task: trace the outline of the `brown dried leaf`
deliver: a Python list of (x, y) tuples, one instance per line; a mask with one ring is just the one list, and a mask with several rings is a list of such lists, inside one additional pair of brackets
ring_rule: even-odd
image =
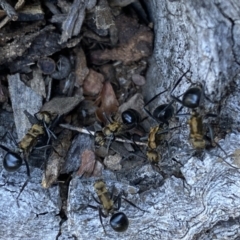
[(101, 91), (103, 87), (104, 78), (103, 75), (91, 69), (90, 68), (89, 73), (84, 81), (83, 86), (83, 93), (86, 95), (94, 96), (98, 95)]
[(121, 61), (125, 64), (128, 64), (132, 62), (141, 60), (143, 57), (147, 57), (151, 55), (152, 54), (153, 40), (153, 34), (150, 29), (146, 28), (147, 27), (142, 27), (134, 37), (126, 44), (121, 45), (118, 47), (110, 50), (110, 49), (101, 50), (93, 51), (91, 54), (91, 58), (93, 63), (97, 64), (99, 62), (112, 60), (113, 61)]
[(77, 173), (77, 175), (82, 176), (87, 176), (91, 177), (92, 176), (99, 177), (102, 175), (103, 165), (95, 159), (95, 154), (93, 151), (89, 150), (86, 149), (82, 154), (81, 156), (82, 162), (80, 167)]
[(102, 91), (99, 97), (96, 101), (96, 104), (100, 106), (98, 108), (96, 111), (96, 116), (100, 122), (102, 122), (106, 124), (107, 120), (105, 116), (109, 116), (113, 115), (117, 112), (119, 104), (116, 98), (115, 92), (114, 91), (112, 87), (110, 82), (106, 82), (103, 87), (102, 90)]
[(98, 63), (105, 62), (110, 60), (114, 60), (121, 61), (125, 64), (128, 64), (132, 62), (137, 61), (143, 58), (143, 57), (147, 57), (151, 55), (153, 46), (153, 33), (151, 29), (143, 25), (139, 25), (136, 18), (129, 17), (121, 15), (116, 19), (116, 24), (119, 34), (119, 43), (117, 48), (93, 51), (91, 54), (91, 58), (94, 63)]

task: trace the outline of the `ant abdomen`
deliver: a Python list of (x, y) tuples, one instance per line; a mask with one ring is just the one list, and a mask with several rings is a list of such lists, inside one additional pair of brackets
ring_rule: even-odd
[(199, 87), (191, 87), (193, 88), (189, 88), (184, 94), (182, 100), (182, 104), (186, 107), (193, 109), (199, 107), (202, 93), (202, 89)]
[(3, 166), (6, 171), (13, 172), (20, 168), (22, 164), (22, 160), (23, 161), (21, 157), (17, 154), (13, 152), (10, 152), (6, 154), (3, 160)]
[(129, 222), (127, 216), (122, 212), (118, 212), (114, 214), (113, 214), (110, 220), (110, 224), (114, 231), (118, 232), (122, 232), (126, 231), (129, 225)]
[(123, 112), (122, 113), (122, 120), (125, 125), (128, 125), (137, 124), (141, 121), (141, 117), (139, 113), (138, 111), (137, 113), (137, 111), (133, 109), (129, 109)]
[(154, 110), (153, 115), (153, 117), (161, 122), (166, 122), (172, 118), (174, 114), (174, 109), (172, 105), (168, 104), (163, 104), (159, 106)]

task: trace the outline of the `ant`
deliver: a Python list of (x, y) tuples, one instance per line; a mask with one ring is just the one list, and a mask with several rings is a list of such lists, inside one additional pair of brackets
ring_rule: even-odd
[[(18, 170), (22, 165), (23, 160), (25, 164), (27, 169), (27, 174), (28, 178), (25, 182), (20, 192), (17, 197), (18, 200), (18, 198), (24, 189), (28, 182), (30, 177), (30, 171), (28, 161), (28, 157), (34, 147), (37, 145), (39, 137), (45, 135), (45, 131), (48, 134), (49, 138), (52, 136), (55, 138), (57, 137), (54, 134), (50, 129), (50, 124), (52, 120), (50, 114), (47, 112), (40, 112), (34, 115), (34, 117), (26, 111), (24, 111), (25, 114), (29, 120), (33, 125), (32, 126), (27, 132), (26, 134), (18, 144), (13, 137), (10, 132), (8, 132), (13, 140), (15, 145), (18, 147), (17, 152), (11, 150), (5, 146), (1, 144), (0, 143), (0, 148), (1, 148), (7, 152), (3, 159), (3, 166), (6, 171), (10, 172), (14, 172)], [(45, 146), (43, 147), (49, 147), (47, 146), (49, 145)], [(48, 141), (49, 144), (50, 138)]]
[[(96, 210), (98, 210), (99, 214), (100, 221), (105, 233), (106, 233), (102, 220), (102, 217), (107, 218), (110, 214), (111, 216), (110, 221), (110, 225), (114, 231), (119, 232), (123, 232), (127, 230), (129, 225), (129, 221), (128, 218), (125, 213), (117, 211), (120, 209), (121, 205), (121, 199), (125, 200), (127, 202), (134, 207), (139, 209), (140, 210), (145, 212), (146, 211), (138, 207), (127, 199), (123, 197), (122, 198), (122, 193), (119, 193), (114, 199), (113, 194), (113, 193), (110, 194), (106, 187), (106, 185), (104, 181), (100, 179), (100, 180), (95, 181), (94, 185), (95, 191), (99, 199), (99, 201), (93, 196), (94, 200), (100, 205), (97, 207), (92, 205), (88, 205), (88, 207), (90, 207)], [(117, 207), (113, 206), (117, 203)]]
[[(155, 108), (152, 114), (146, 107), (158, 97), (167, 91), (168, 90), (165, 90), (157, 94), (152, 98), (144, 105), (144, 109), (151, 118), (155, 120), (158, 124), (157, 126), (151, 127), (148, 135), (148, 139), (147, 141), (148, 143), (147, 154), (146, 154), (149, 161), (154, 164), (158, 164), (161, 159), (161, 157), (157, 151), (157, 148), (163, 140), (162, 141), (161, 135), (167, 133), (171, 130), (175, 129), (176, 127), (169, 129), (169, 121), (174, 115), (174, 111), (175, 113), (174, 107), (171, 105), (175, 102), (173, 101), (172, 101), (168, 104), (162, 104)], [(163, 141), (167, 144), (168, 145), (167, 141)], [(185, 76), (183, 75), (180, 77), (182, 78)]]
[(95, 134), (95, 141), (98, 146), (102, 146), (106, 143), (106, 139), (107, 139), (111, 140), (109, 141), (107, 149), (108, 149), (110, 145), (112, 139), (113, 141), (116, 136), (122, 135), (128, 131), (133, 129), (138, 126), (140, 122), (144, 121), (146, 119), (141, 119), (140, 113), (134, 109), (130, 108), (122, 112), (121, 116), (122, 122), (121, 122), (114, 120), (109, 119), (105, 114), (105, 116), (109, 123), (104, 127), (103, 127), (102, 131), (97, 131)]
[[(196, 86), (191, 87), (183, 94), (182, 95), (182, 100), (181, 100), (177, 97), (173, 95), (173, 92), (180, 82), (181, 82), (182, 78), (176, 82), (176, 83), (171, 92), (171, 96), (172, 98), (183, 106), (191, 110), (190, 117), (188, 121), (188, 123), (190, 130), (189, 138), (192, 145), (194, 149), (198, 150), (202, 150), (207, 148), (210, 143), (210, 146), (217, 145), (225, 154), (227, 157), (227, 153), (224, 150), (218, 143), (214, 141), (213, 132), (213, 131), (210, 125), (208, 123), (208, 127), (210, 135), (210, 140), (209, 138), (204, 132), (203, 121), (203, 117), (197, 110), (197, 108), (200, 108), (200, 105), (203, 95), (207, 100), (212, 102), (204, 93), (202, 85), (200, 84)], [(213, 114), (209, 113), (204, 115), (207, 117), (217, 117), (217, 114)], [(232, 167), (234, 167), (233, 166), (224, 160), (222, 160), (226, 163)], [(188, 70), (184, 73), (186, 74), (191, 71), (189, 70)], [(182, 107), (177, 111), (179, 112), (182, 108)], [(186, 115), (188, 114), (184, 114), (182, 115)]]
[(138, 112), (134, 109), (130, 109), (123, 111), (122, 114), (121, 113), (122, 123), (117, 121), (112, 121), (106, 116), (107, 119), (109, 123), (104, 127), (102, 131), (105, 136), (118, 135), (122, 133), (132, 129), (138, 125), (142, 120), (139, 112)]

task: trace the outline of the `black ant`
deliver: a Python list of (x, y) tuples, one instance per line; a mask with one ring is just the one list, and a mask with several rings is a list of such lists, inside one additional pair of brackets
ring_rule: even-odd
[(108, 149), (110, 145), (112, 140), (117, 136), (124, 135), (124, 134), (138, 126), (140, 122), (144, 121), (146, 119), (141, 119), (140, 113), (134, 109), (128, 109), (124, 111), (121, 113), (122, 122), (114, 120), (113, 121), (106, 116), (105, 116), (109, 123), (104, 127), (103, 127), (102, 131), (97, 131), (95, 134), (95, 143), (99, 146), (103, 146), (106, 142), (107, 138), (109, 141), (107, 149)]
[[(210, 125), (208, 125), (208, 127), (210, 135), (210, 140), (209, 138), (204, 132), (203, 121), (203, 117), (196, 109), (200, 107), (200, 105), (203, 95), (207, 100), (211, 101), (206, 96), (203, 90), (203, 89), (202, 85), (191, 87), (184, 93), (181, 100), (177, 97), (172, 94), (175, 89), (178, 85), (182, 79), (179, 79), (176, 83), (171, 92), (171, 97), (176, 101), (182, 105), (182, 106), (192, 110), (190, 114), (191, 116), (188, 122), (190, 130), (190, 136), (189, 134), (190, 142), (195, 150), (201, 150), (206, 149), (210, 142), (211, 146), (213, 146), (213, 144), (217, 145), (225, 154), (227, 157), (227, 153), (224, 150), (218, 143), (214, 141), (213, 132), (213, 131)], [(204, 116), (209, 117), (215, 117), (218, 115), (209, 113)], [(223, 160), (226, 163), (232, 167), (234, 167), (232, 165)], [(188, 70), (185, 74), (189, 72), (189, 70)], [(179, 112), (182, 108), (180, 108)], [(185, 115), (187, 114), (182, 114)]]
[[(33, 123), (32, 127), (30, 128), (26, 134), (19, 143), (16, 142), (12, 135), (8, 132), (16, 145), (18, 148), (16, 153), (5, 146), (0, 144), (0, 148), (1, 148), (7, 152), (3, 159), (3, 166), (6, 171), (13, 172), (17, 171), (17, 170), (21, 167), (23, 160), (25, 164), (27, 169), (27, 174), (28, 178), (24, 184), (17, 198), (18, 198), (25, 187), (30, 177), (30, 171), (28, 163), (28, 157), (34, 147), (37, 145), (39, 137), (44, 136), (46, 131), (49, 137), (52, 136), (56, 139), (56, 137), (52, 132), (50, 129), (51, 115), (47, 112), (41, 112), (35, 115), (34, 117), (31, 115), (26, 111), (24, 113), (28, 118), (31, 123)], [(49, 144), (49, 139), (48, 142)]]
[[(158, 123), (158, 125), (150, 128), (150, 130), (148, 136), (148, 142), (147, 157), (150, 162), (154, 164), (158, 164), (161, 158), (161, 157), (157, 151), (157, 147), (159, 146), (161, 142), (163, 142), (161, 135), (170, 132), (168, 131), (176, 128), (173, 128), (169, 129), (169, 121), (174, 115), (173, 101), (168, 104), (163, 104), (154, 109), (153, 114), (145, 107), (148, 105), (152, 102), (158, 97), (162, 94), (166, 92), (168, 90), (164, 90), (156, 95), (145, 104), (144, 108), (148, 115)], [(165, 125), (166, 127), (163, 126)]]
[(132, 129), (138, 125), (142, 121), (140, 114), (134, 109), (129, 109), (124, 111), (123, 111), (121, 116), (122, 118), (122, 123), (117, 121), (111, 121), (108, 117), (109, 124), (108, 124), (104, 127), (102, 131), (105, 136), (118, 135), (119, 135), (127, 131)]
[[(122, 193), (119, 193), (117, 197), (114, 199), (112, 194), (109, 193), (103, 180), (98, 180), (94, 183), (94, 187), (97, 195), (98, 195), (99, 201), (93, 196), (94, 200), (102, 206), (95, 207), (97, 206), (88, 205), (88, 207), (90, 207), (99, 211), (99, 215), (100, 221), (105, 233), (106, 233), (102, 220), (102, 217), (107, 218), (110, 214), (111, 216), (110, 221), (110, 225), (113, 229), (114, 231), (119, 232), (123, 232), (127, 230), (129, 225), (129, 221), (128, 218), (125, 213), (121, 212), (118, 212), (121, 206), (121, 199), (125, 200), (127, 202), (134, 207), (138, 208), (140, 210), (146, 212), (122, 196)], [(117, 207), (113, 206), (117, 203)]]

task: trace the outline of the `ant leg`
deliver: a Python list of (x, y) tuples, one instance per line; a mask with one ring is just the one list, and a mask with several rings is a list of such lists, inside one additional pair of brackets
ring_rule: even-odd
[[(170, 96), (176, 101), (182, 105), (182, 101), (177, 97), (176, 98), (173, 94), (173, 92), (182, 80), (184, 76), (186, 76), (187, 73), (191, 71), (190, 70), (189, 68), (177, 81), (174, 86), (172, 90), (171, 89), (171, 93)], [(179, 98), (181, 96), (180, 94)]]
[(18, 199), (20, 195), (23, 191), (27, 185), (27, 184), (30, 179), (30, 171), (28, 163), (28, 158), (26, 161), (25, 156), (23, 159), (25, 163), (27, 170), (27, 174), (28, 178), (27, 179), (23, 185), (16, 199), (17, 200), (17, 204), (19, 208), (19, 206)]
[(132, 206), (144, 212), (149, 212), (147, 211), (142, 209), (127, 199), (123, 197), (121, 197), (121, 198)]
[[(115, 205), (116, 199), (114, 199), (114, 190), (116, 190), (115, 186), (113, 185), (112, 184), (111, 189), (110, 194), (111, 192), (110, 196), (110, 200), (111, 198), (114, 202)], [(117, 195), (117, 197), (118, 197), (118, 196)]]
[(114, 134), (111, 134), (108, 138), (109, 140), (107, 144), (107, 153), (108, 153), (110, 146), (112, 142), (112, 140), (113, 142), (115, 137)]
[(31, 115), (27, 110), (24, 110), (24, 113), (28, 120), (32, 125), (34, 124), (38, 124), (39, 122), (37, 117), (36, 116), (36, 112), (33, 117), (32, 113)]
[(106, 231), (103, 224), (102, 217), (107, 218), (107, 217), (108, 216), (103, 213), (101, 208), (99, 207), (98, 206), (99, 217), (100, 221), (106, 235)]
[(63, 116), (62, 114), (62, 116), (58, 115), (53, 119), (53, 120), (50, 126), (49, 127), (49, 128), (53, 128), (62, 120)]
[[(153, 114), (151, 114), (149, 110), (145, 107), (148, 105), (158, 97), (162, 94), (166, 92), (168, 90), (165, 90), (161, 92), (156, 95), (152, 98), (144, 105), (144, 109), (148, 115), (158, 123), (161, 122), (167, 124), (165, 125), (169, 125), (168, 120), (165, 116), (164, 116), (167, 110), (171, 108), (171, 107), (174, 102), (175, 101), (171, 101), (168, 105), (167, 103), (166, 106), (162, 109), (160, 109), (160, 112), (155, 113), (156, 109), (155, 109)], [(160, 105), (160, 107), (163, 106), (165, 105)]]
[(118, 211), (121, 207), (121, 206), (122, 192), (120, 192), (117, 196), (115, 200), (114, 199), (114, 203), (115, 205), (117, 201), (117, 208), (114, 208), (115, 211)]
[(161, 92), (156, 95), (147, 102), (144, 106), (144, 108), (157, 98), (159, 96), (167, 91), (168, 90), (165, 90)]
[(172, 94), (173, 92), (182, 80), (184, 76), (186, 76), (187, 73), (191, 71), (190, 70), (189, 68), (184, 74), (183, 72), (183, 75), (178, 79), (173, 88), (171, 91), (171, 98), (173, 95)]
[(88, 204), (87, 208), (88, 207), (89, 207), (95, 210), (98, 210), (99, 214), (99, 216), (100, 222), (104, 230), (104, 231), (106, 235), (106, 231), (103, 224), (102, 217), (107, 218), (107, 217), (108, 216), (103, 213), (101, 208), (99, 207), (98, 207)]
[(191, 116), (191, 113), (181, 113), (179, 114), (179, 113), (174, 116), (180, 117), (187, 116)]
[(96, 203), (97, 202), (99, 204), (101, 204), (94, 196), (92, 193), (92, 197)]
[(38, 147), (34, 147), (34, 149), (39, 150), (49, 148), (53, 148), (53, 146), (51, 145), (46, 145), (44, 146)]
[(13, 136), (11, 132), (7, 131), (7, 135), (8, 133), (10, 137), (16, 146), (18, 146), (18, 144)]
[(48, 126), (47, 126), (45, 121), (42, 121), (42, 123), (46, 131), (48, 136), (48, 140), (47, 143), (49, 143), (51, 138), (51, 135), (56, 141), (57, 138), (55, 134), (50, 130)]
[(30, 170), (28, 162), (28, 158), (27, 161), (24, 156), (23, 159), (26, 166), (27, 171), (27, 175), (30, 179)]
[(117, 211), (121, 208), (121, 199), (122, 199), (128, 203), (132, 206), (144, 212), (148, 212), (144, 210), (137, 206), (133, 203), (127, 199), (123, 197), (122, 198), (122, 193), (119, 193), (117, 197), (117, 199), (116, 197), (114, 204), (117, 200), (118, 202), (118, 207), (114, 210), (118, 210)]
[(1, 148), (7, 152), (12, 153), (12, 151), (8, 148), (3, 145), (0, 144), (0, 148)]
[[(212, 143), (216, 144), (217, 147), (223, 151), (227, 158), (228, 157), (229, 157), (226, 152), (220, 145), (220, 144), (217, 143), (214, 139), (213, 131), (212, 127), (208, 124), (207, 125), (209, 130), (211, 142), (212, 146), (214, 144)], [(221, 157), (220, 156), (216, 156), (220, 158), (221, 158), (223, 162), (224, 162), (231, 167), (239, 170), (239, 168), (234, 166), (233, 165), (229, 163)]]
[(176, 111), (176, 115), (175, 115), (176, 117), (179, 113), (183, 108), (183, 107), (182, 105), (179, 109), (179, 110)]
[(109, 124), (110, 122), (110, 124), (114, 122), (107, 116), (105, 112), (103, 112), (103, 116), (104, 116), (108, 123)]
[(177, 163), (182, 167), (184, 166), (182, 163), (177, 160), (175, 160), (177, 159), (173, 157), (172, 160), (173, 161)]
[(98, 207), (88, 204), (87, 207), (89, 207), (95, 210), (98, 210)]

